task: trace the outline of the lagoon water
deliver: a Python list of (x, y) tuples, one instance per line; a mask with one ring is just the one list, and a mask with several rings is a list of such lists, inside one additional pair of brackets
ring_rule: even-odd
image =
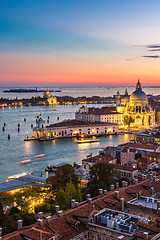
[[(77, 144), (74, 139), (58, 139), (53, 141), (41, 142), (37, 141), (25, 142), (24, 139), (27, 135), (32, 136), (31, 124), (35, 125), (35, 117), (41, 113), (46, 121), (49, 115), (50, 124), (57, 122), (57, 117), (59, 117), (59, 121), (66, 119), (73, 119), (75, 111), (80, 107), (77, 105), (66, 105), (64, 106), (59, 106), (49, 107), (49, 106), (15, 107), (0, 109), (0, 182), (7, 180), (8, 176), (24, 172), (35, 172), (40, 173), (42, 172), (45, 177), (45, 169), (47, 165), (51, 165), (62, 162), (67, 162), (72, 164), (74, 162), (81, 163), (81, 160), (91, 153), (95, 156), (99, 151), (101, 147), (111, 145), (116, 146), (133, 138), (133, 135), (125, 135), (101, 137), (100, 142), (88, 144)], [(68, 88), (59, 93), (55, 93), (55, 95), (86, 96), (100, 95), (101, 96), (111, 96), (116, 93), (118, 88), (92, 88), (79, 89), (73, 88), (68, 89)], [(18, 98), (25, 97), (30, 97), (25, 94), (21, 94), (11, 95), (5, 92), (5, 96), (11, 98), (17, 96)], [(26, 165), (18, 165), (17, 163), (30, 158), (32, 161)], [(36, 159), (35, 156), (40, 154), (46, 154), (42, 159)], [(145, 89), (146, 93), (152, 93), (155, 89)], [(4, 123), (6, 123), (5, 131), (1, 131)], [(91, 106), (101, 107), (103, 105), (88, 105)], [(129, 93), (135, 89), (131, 87), (129, 89)], [(0, 92), (0, 97), (4, 97), (4, 93)], [(20, 123), (20, 132), (18, 132), (18, 123)], [(8, 141), (8, 134), (12, 137)], [(124, 92), (125, 88), (122, 88), (121, 92)], [(29, 96), (36, 96), (33, 93)], [(158, 95), (159, 89), (156, 89)], [(26, 122), (24, 122), (24, 118), (26, 118)]]

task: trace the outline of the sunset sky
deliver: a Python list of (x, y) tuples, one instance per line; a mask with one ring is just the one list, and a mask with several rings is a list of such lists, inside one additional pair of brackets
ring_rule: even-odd
[(132, 1), (128, 0), (0, 0), (0, 86), (14, 86), (23, 85), (34, 86), (39, 84), (43, 85), (58, 86), (81, 85), (135, 85), (139, 77), (144, 85), (160, 85), (160, 0), (154, 0), (150, 1), (144, 0), (136, 0)]

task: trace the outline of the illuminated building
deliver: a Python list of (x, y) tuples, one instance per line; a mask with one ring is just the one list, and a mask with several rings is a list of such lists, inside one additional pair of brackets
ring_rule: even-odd
[(148, 100), (147, 96), (144, 91), (142, 91), (141, 85), (139, 81), (139, 79), (136, 86), (136, 90), (132, 93), (130, 97), (128, 95), (127, 91), (126, 91), (124, 96), (121, 97), (119, 92), (117, 92), (116, 100), (117, 110), (119, 112), (123, 114), (124, 118), (124, 125), (127, 125), (131, 127), (143, 127), (154, 126), (155, 122), (155, 113), (152, 109), (148, 102)]
[(40, 115), (36, 121), (37, 126), (33, 129), (33, 136), (35, 139), (44, 140), (52, 140), (56, 138), (62, 138), (71, 137), (82, 136), (80, 137), (89, 136), (97, 136), (101, 135), (114, 134), (118, 132), (118, 125), (117, 123), (113, 123), (95, 122), (96, 123), (90, 122), (85, 122), (74, 120), (67, 120), (59, 123), (51, 124), (47, 126), (44, 126), (44, 121)]

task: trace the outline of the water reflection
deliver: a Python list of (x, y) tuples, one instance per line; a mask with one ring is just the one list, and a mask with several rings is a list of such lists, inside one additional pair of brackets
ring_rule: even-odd
[(25, 153), (28, 155), (30, 155), (31, 151), (30, 153), (31, 148), (30, 150), (31, 146), (31, 142), (27, 141), (25, 141), (25, 146), (24, 144), (25, 148)]

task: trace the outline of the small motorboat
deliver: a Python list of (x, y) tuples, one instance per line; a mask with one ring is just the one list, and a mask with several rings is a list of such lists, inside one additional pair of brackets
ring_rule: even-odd
[(31, 159), (26, 159), (28, 160), (23, 160), (23, 161), (16, 163), (19, 165), (23, 165), (27, 164), (31, 162)]
[(99, 139), (81, 139), (83, 140), (78, 140), (77, 142), (78, 144), (89, 143), (99, 142), (101, 140)]
[(36, 155), (35, 158), (41, 158), (45, 156), (45, 154), (38, 154), (40, 155)]

